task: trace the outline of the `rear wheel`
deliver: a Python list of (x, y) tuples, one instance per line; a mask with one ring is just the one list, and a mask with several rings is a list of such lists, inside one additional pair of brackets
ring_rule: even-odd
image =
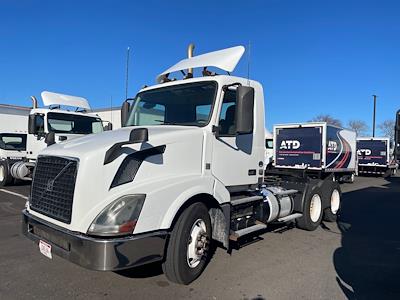
[(211, 240), (211, 223), (209, 214), (205, 205), (201, 203), (194, 203), (187, 208), (179, 217), (172, 231), (169, 242), (165, 261), (162, 266), (165, 274), (170, 281), (182, 284), (188, 284), (197, 278), (205, 268), (208, 261), (209, 248)]
[(305, 201), (304, 206), (303, 217), (296, 219), (296, 223), (297, 227), (305, 230), (312, 231), (316, 229), (319, 225), (322, 219), (322, 194), (319, 188), (315, 188), (308, 196)]
[(13, 178), (9, 172), (9, 170), (8, 165), (6, 161), (1, 161), (0, 164), (0, 187), (6, 186), (6, 185), (10, 184)]
[(334, 184), (332, 187), (328, 201), (329, 205), (326, 209), (325, 207), (323, 219), (326, 221), (330, 222), (334, 222), (337, 220), (337, 216), (341, 206), (341, 194), (340, 187), (338, 184)]

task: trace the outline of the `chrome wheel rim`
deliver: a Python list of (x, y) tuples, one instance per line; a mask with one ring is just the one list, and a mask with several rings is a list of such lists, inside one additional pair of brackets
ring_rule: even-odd
[(319, 220), (321, 213), (322, 206), (320, 197), (318, 194), (314, 194), (310, 202), (310, 215), (311, 221), (315, 223), (316, 222)]
[(331, 211), (333, 214), (337, 214), (338, 211), (340, 206), (340, 194), (338, 190), (336, 189), (334, 189), (331, 195)]
[(192, 226), (189, 237), (188, 241), (187, 252), (187, 263), (190, 268), (196, 268), (200, 263), (203, 257), (207, 253), (209, 243), (206, 225), (203, 219), (197, 219)]

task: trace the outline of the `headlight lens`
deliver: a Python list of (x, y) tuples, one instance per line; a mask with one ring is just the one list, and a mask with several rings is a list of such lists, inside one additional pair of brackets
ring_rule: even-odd
[(111, 236), (131, 234), (135, 227), (145, 200), (145, 194), (138, 194), (136, 195), (130, 195), (124, 196), (116, 200), (103, 209), (102, 211), (95, 219), (89, 227), (88, 234), (102, 236)]

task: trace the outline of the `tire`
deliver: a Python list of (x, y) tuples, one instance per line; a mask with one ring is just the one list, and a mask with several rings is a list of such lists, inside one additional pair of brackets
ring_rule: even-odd
[(304, 204), (303, 216), (297, 219), (296, 220), (296, 224), (298, 228), (309, 231), (313, 231), (318, 228), (321, 222), (323, 214), (322, 208), (323, 206), (323, 194), (319, 188), (314, 188), (310, 194), (307, 197)]
[(338, 214), (340, 210), (341, 204), (341, 190), (339, 184), (333, 184), (331, 187), (329, 194), (328, 192), (328, 197), (327, 202), (329, 203), (328, 207), (324, 209), (323, 220), (329, 222), (335, 222), (337, 219)]
[[(209, 258), (209, 248), (211, 240), (211, 223), (209, 214), (205, 205), (201, 203), (194, 203), (184, 210), (178, 219), (171, 233), (168, 245), (165, 261), (162, 266), (164, 273), (169, 280), (176, 283), (186, 285), (198, 278), (207, 265)], [(202, 244), (198, 249), (194, 243), (197, 241)]]
[(0, 187), (3, 187), (9, 185), (13, 179), (9, 171), (8, 165), (7, 161), (0, 161)]

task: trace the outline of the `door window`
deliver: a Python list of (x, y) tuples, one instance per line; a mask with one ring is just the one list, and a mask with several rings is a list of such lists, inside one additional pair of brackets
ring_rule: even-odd
[(219, 119), (220, 135), (231, 136), (235, 135), (236, 131), (235, 121), (236, 103), (236, 90), (227, 90), (224, 95)]

